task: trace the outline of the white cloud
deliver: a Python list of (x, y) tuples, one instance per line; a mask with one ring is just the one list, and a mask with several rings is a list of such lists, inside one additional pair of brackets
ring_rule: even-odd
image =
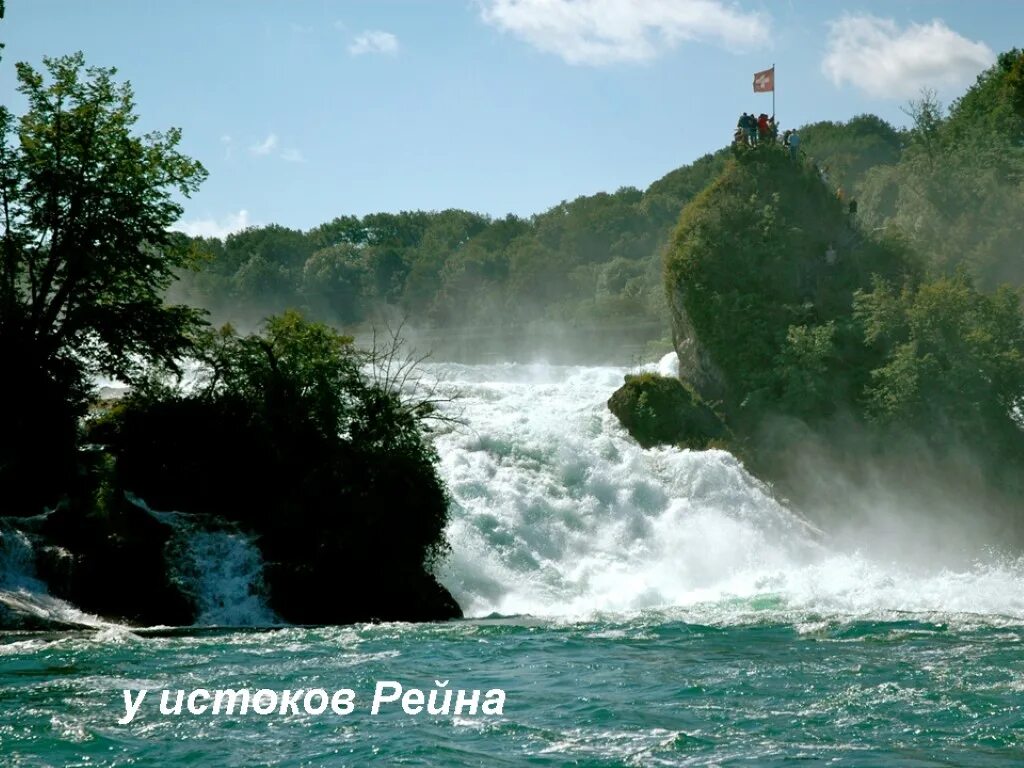
[[(249, 147), (250, 152), (254, 155), (261, 156), (267, 156), (274, 152), (279, 146), (280, 142), (278, 136), (272, 132), (263, 140), (254, 144)], [(287, 147), (280, 152), (279, 157), (285, 161), (295, 163), (304, 163), (306, 160), (302, 152), (298, 149), (294, 147)], [(221, 139), (226, 142), (228, 146), (228, 151), (230, 156), (231, 142), (230, 137), (226, 136)]]
[(829, 23), (830, 33), (826, 55), (822, 63), (822, 71), (838, 87), (847, 82), (874, 97), (905, 98), (916, 95), (923, 88), (961, 87), (969, 82), (980, 72), (996, 60), (993, 51), (983, 42), (970, 40), (953, 31), (941, 20), (937, 19), (925, 24), (912, 23), (902, 30), (895, 21), (866, 14), (845, 16)]
[(393, 34), (384, 31), (374, 30), (369, 30), (358, 34), (348, 48), (349, 53), (354, 56), (374, 53), (395, 55), (398, 51), (399, 45), (397, 37)]
[(491, 25), (514, 34), (540, 50), (558, 55), (571, 64), (601, 65), (649, 60), (684, 41), (711, 41), (731, 50), (742, 50), (766, 44), (769, 38), (769, 20), (760, 13), (746, 12), (722, 0), (482, 0), (482, 19)]
[(270, 154), (278, 145), (278, 138), (275, 133), (271, 133), (261, 142), (259, 142), (251, 146), (250, 150), (253, 154), (262, 156)]
[(247, 210), (243, 209), (235, 213), (229, 214), (218, 221), (212, 218), (185, 220), (181, 220), (174, 225), (172, 229), (191, 236), (224, 238), (229, 234), (242, 230), (252, 225)]

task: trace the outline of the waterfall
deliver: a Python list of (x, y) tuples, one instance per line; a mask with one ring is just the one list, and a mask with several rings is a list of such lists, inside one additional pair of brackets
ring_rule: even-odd
[[(454, 501), (447, 533), (452, 551), (437, 573), (469, 616), (521, 614), (571, 616), (656, 609), (682, 609), (697, 621), (755, 610), (863, 613), (945, 610), (1024, 616), (1024, 562), (992, 555), (967, 566), (944, 563), (940, 553), (928, 563), (893, 562), (891, 556), (831, 541), (787, 508), (731, 454), (718, 450), (640, 449), (604, 405), (627, 371), (623, 368), (509, 364), (475, 365), (435, 364), (430, 372), (459, 396), (454, 403), (466, 425), (437, 435), (442, 471)], [(672, 375), (675, 355), (647, 368)]]
[(235, 525), (216, 518), (153, 510), (139, 498), (129, 495), (128, 500), (161, 521), (173, 527), (174, 534), (168, 545), (166, 556), (171, 578), (181, 590), (193, 600), (197, 610), (196, 625), (245, 626), (263, 626), (281, 623), (267, 605), (262, 556), (252, 537), (239, 530)]
[(37, 578), (35, 570), (35, 547), (29, 535), (0, 518), (0, 625), (33, 629), (80, 628), (101, 628), (113, 626), (97, 617), (79, 610), (65, 601), (50, 595), (45, 584)]

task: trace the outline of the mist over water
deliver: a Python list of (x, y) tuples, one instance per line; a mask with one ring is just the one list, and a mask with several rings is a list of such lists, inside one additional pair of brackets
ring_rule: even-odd
[[(466, 425), (446, 431), (437, 442), (454, 503), (448, 534), (453, 551), (438, 573), (469, 616), (525, 614), (576, 617), (659, 609), (691, 621), (719, 622), (789, 620), (793, 614), (821, 614), (890, 620), (897, 613), (976, 614), (995, 620), (1024, 618), (1024, 560), (981, 546), (965, 547), (971, 516), (964, 514), (960, 533), (946, 521), (942, 530), (916, 536), (914, 524), (851, 528), (842, 518), (822, 522), (823, 532), (786, 508), (730, 454), (722, 451), (642, 450), (625, 432), (604, 405), (628, 368), (509, 364), (481, 365), (435, 364), (429, 370), (460, 395), (455, 404)], [(828, 511), (833, 516), (863, 504), (845, 486)], [(668, 355), (653, 368), (672, 374), (675, 355)]]

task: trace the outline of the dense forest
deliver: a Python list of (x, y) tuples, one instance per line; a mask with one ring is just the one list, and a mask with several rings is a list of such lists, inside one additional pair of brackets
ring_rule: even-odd
[[(577, 198), (529, 218), (491, 218), (467, 211), (379, 213), (362, 217), (342, 216), (305, 232), (274, 225), (250, 228), (223, 239), (192, 239), (197, 271), (183, 272), (172, 293), (175, 298), (210, 310), (215, 320), (252, 323), (286, 308), (300, 308), (316, 319), (345, 326), (400, 316), (417, 326), (516, 326), (545, 321), (580, 327), (628, 325), (641, 328), (653, 339), (664, 335), (666, 313), (661, 278), (661, 255), (683, 207), (722, 170), (730, 152), (725, 148), (667, 174), (643, 191), (631, 187)], [(869, 167), (898, 160), (904, 135), (876, 117), (862, 116), (845, 123), (819, 123), (805, 128), (806, 146), (841, 176), (859, 183)]]
[[(731, 152), (727, 147), (667, 174), (644, 190), (629, 187), (577, 198), (528, 218), (493, 218), (462, 210), (400, 212), (340, 217), (304, 232), (275, 225), (253, 227), (225, 238), (192, 240), (198, 271), (181, 273), (173, 297), (210, 310), (214, 319), (250, 323), (286, 308), (299, 308), (318, 320), (348, 326), (400, 315), (417, 327), (518, 326), (543, 320), (579, 327), (634, 325), (659, 338), (667, 317), (661, 280), (661, 257), (682, 209), (721, 172)], [(1020, 54), (1012, 50), (946, 112), (930, 93), (909, 105), (911, 127), (899, 130), (872, 114), (842, 122), (818, 122), (799, 129), (804, 155), (826, 173), (832, 187), (849, 199), (857, 199), (864, 226), (903, 238), (939, 269), (951, 271), (964, 264), (983, 288), (1024, 280), (1021, 256), (1021, 174)]]

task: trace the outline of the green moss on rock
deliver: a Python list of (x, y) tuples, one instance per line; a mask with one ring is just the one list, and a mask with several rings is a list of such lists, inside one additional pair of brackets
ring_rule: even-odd
[(677, 379), (650, 373), (626, 375), (624, 385), (617, 390), (608, 401), (609, 408), (633, 437), (645, 448), (661, 445), (679, 445), (696, 449), (706, 449), (711, 441), (721, 438), (725, 432), (724, 426), (715, 413)]
[(739, 153), (718, 178), (684, 210), (665, 258), (665, 278), (681, 375), (707, 400), (721, 400), (731, 423), (756, 423), (766, 411), (789, 413), (805, 418), (827, 417), (837, 408), (854, 400), (865, 385), (863, 378), (873, 366), (852, 313), (854, 294), (872, 289), (874, 275), (902, 284), (915, 275), (914, 265), (899, 248), (870, 239), (854, 225), (836, 194), (812, 164), (792, 160), (781, 148), (766, 147)]

